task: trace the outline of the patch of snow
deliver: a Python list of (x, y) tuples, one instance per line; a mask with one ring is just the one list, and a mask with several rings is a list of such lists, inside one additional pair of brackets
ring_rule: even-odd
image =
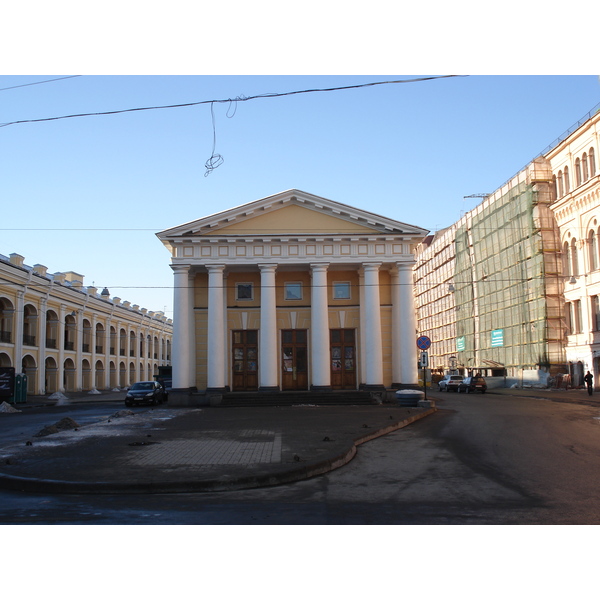
[(153, 411), (133, 413), (134, 419), (119, 419), (111, 420), (112, 416), (103, 421), (87, 424), (76, 429), (61, 429), (51, 435), (32, 438), (33, 446), (26, 446), (21, 442), (0, 448), (0, 458), (7, 456), (16, 457), (22, 454), (28, 453), (31, 449), (40, 448), (64, 446), (77, 443), (85, 439), (101, 437), (119, 437), (142, 432), (152, 430), (153, 423), (177, 417), (186, 413), (201, 411), (203, 409), (179, 409), (175, 410), (165, 409), (157, 409)]
[(87, 393), (90, 394), (101, 394), (101, 392), (94, 388), (94, 389), (91, 390)]
[(23, 411), (21, 411), (11, 406), (11, 405), (4, 401), (0, 406), (0, 412), (9, 413), (19, 413)]
[(57, 400), (56, 405), (59, 406), (65, 405), (70, 403), (68, 399), (65, 395), (60, 392), (56, 392), (54, 393), (47, 398), (50, 400)]
[(116, 387), (111, 390), (113, 392), (119, 392), (121, 391), (120, 388)]

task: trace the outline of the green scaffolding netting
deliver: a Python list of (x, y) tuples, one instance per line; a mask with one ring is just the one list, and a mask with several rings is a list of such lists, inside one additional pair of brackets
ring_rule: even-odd
[(483, 367), (495, 363), (508, 367), (533, 367), (549, 363), (546, 322), (547, 308), (544, 285), (545, 267), (542, 233), (534, 215), (537, 193), (530, 184), (521, 183), (495, 201), (477, 211), (457, 230), (455, 240), (456, 265), (455, 278), (455, 301), (457, 312), (457, 348), (460, 362), (468, 367)]

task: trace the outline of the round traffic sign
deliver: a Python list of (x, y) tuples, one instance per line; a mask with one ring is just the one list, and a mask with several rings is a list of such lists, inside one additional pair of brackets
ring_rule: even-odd
[(420, 336), (417, 340), (417, 347), (422, 350), (426, 350), (430, 347), (431, 343), (431, 341), (429, 337), (425, 336)]

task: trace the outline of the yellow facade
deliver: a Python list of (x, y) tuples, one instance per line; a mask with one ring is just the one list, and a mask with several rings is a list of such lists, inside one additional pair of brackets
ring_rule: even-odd
[(8, 257), (0, 256), (0, 367), (14, 368), (15, 372), (27, 375), (27, 394), (40, 395), (57, 392), (71, 392), (112, 389), (129, 385), (137, 380), (152, 379), (158, 372), (158, 367), (170, 365), (172, 335), (172, 321), (161, 312), (153, 312), (117, 298), (111, 298), (107, 289), (100, 293), (94, 286), (83, 286), (84, 275), (73, 272), (48, 274), (44, 265), (26, 266), (22, 255), (12, 254)]
[(414, 260), (412, 250), (425, 234), (425, 230), (296, 190), (292, 190), (203, 218), (157, 234), (172, 255), (172, 267), (175, 274), (174, 387), (212, 391), (311, 389), (382, 389), (398, 383), (416, 384), (416, 352), (411, 270)]

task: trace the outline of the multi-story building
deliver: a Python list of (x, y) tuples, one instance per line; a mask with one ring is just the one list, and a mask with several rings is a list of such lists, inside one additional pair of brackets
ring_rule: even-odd
[(74, 272), (48, 274), (45, 266), (37, 264), (32, 267), (25, 265), (23, 256), (13, 253), (8, 257), (0, 255), (0, 367), (13, 367), (16, 372), (27, 374), (27, 390), (29, 394), (39, 395), (56, 392), (72, 392), (86, 390), (103, 390), (126, 386), (137, 380), (151, 379), (158, 371), (158, 367), (170, 365), (173, 321), (160, 312), (152, 312), (116, 297), (112, 298), (106, 288), (99, 293), (96, 287), (83, 285), (84, 276)]
[(562, 141), (545, 155), (552, 169), (555, 200), (552, 207), (560, 233), (563, 262), (563, 289), (565, 304), (563, 330), (567, 362), (573, 385), (583, 385), (583, 376), (588, 370), (592, 372), (597, 383), (600, 375), (600, 168), (598, 161), (600, 150), (600, 108), (596, 107), (569, 131)]
[(571, 373), (574, 385), (580, 385), (585, 371), (589, 369), (598, 377), (600, 368), (600, 259), (598, 239), (600, 232), (600, 175), (597, 163), (600, 114), (597, 107), (521, 171), (450, 227), (426, 238), (418, 248), (415, 270), (415, 287), (418, 329), (432, 339), (430, 364), (434, 370), (483, 371), (510, 381), (546, 382), (549, 376)]
[(157, 233), (171, 253), (175, 288), (173, 364), (173, 389), (198, 389), (216, 393), (228, 390), (247, 391), (359, 389), (374, 390), (417, 383), (415, 320), (412, 281), (415, 248), (428, 231), (298, 190), (290, 190)]
[(419, 331), (432, 339), (430, 366), (437, 371), (456, 370), (460, 372), (480, 371), (490, 375), (520, 379), (524, 377), (538, 379), (541, 373), (551, 373), (565, 368), (560, 339), (561, 302), (559, 297), (560, 265), (557, 232), (550, 209), (552, 194), (551, 174), (547, 162), (541, 158), (534, 161), (450, 227), (426, 239), (419, 249), (415, 271), (415, 289)]

